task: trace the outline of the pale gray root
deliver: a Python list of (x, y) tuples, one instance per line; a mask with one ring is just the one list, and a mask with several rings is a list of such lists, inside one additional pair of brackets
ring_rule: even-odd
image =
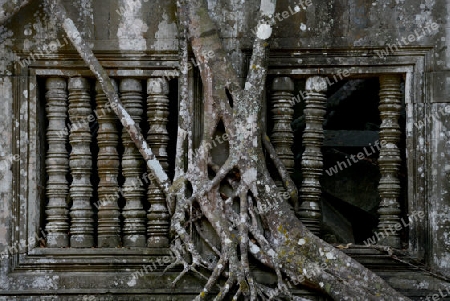
[[(221, 245), (219, 263), (213, 271), (203, 291), (197, 296), (196, 301), (205, 298), (209, 291), (218, 280), (227, 265), (228, 269), (228, 279), (214, 300), (221, 300), (227, 296), (234, 285), (238, 287), (234, 296), (235, 300), (241, 295), (255, 301), (259, 296), (265, 298), (271, 289), (260, 284), (256, 284), (250, 272), (248, 255), (250, 243), (250, 230), (246, 223), (249, 219), (248, 204), (251, 200), (248, 196), (248, 191), (252, 189), (243, 180), (240, 186), (236, 188), (233, 196), (226, 201), (221, 200), (218, 190), (221, 181), (226, 178), (232, 168), (245, 165), (243, 157), (227, 160), (222, 167), (213, 166), (217, 172), (214, 179), (209, 181), (205, 174), (211, 162), (205, 147), (200, 147), (200, 151), (197, 156), (197, 160), (193, 162), (196, 166), (188, 170), (186, 177), (192, 184), (194, 191), (193, 196), (187, 200), (185, 206), (177, 206), (179, 214), (186, 213), (187, 205), (197, 201), (202, 211), (220, 239)], [(223, 118), (223, 112), (227, 112), (228, 103), (223, 105), (226, 99), (226, 94), (223, 88), (227, 86), (222, 77), (215, 76), (217, 82), (204, 81), (205, 91), (204, 103), (207, 117), (205, 121), (205, 130), (203, 144), (208, 143), (215, 131), (220, 116), (224, 122), (225, 128), (229, 129), (233, 124)], [(270, 262), (274, 267), (279, 280), (276, 289), (272, 290), (269, 297), (275, 298), (281, 294), (289, 296), (289, 293), (283, 280), (281, 271), (276, 264), (275, 252), (272, 250)], [(252, 58), (252, 62), (259, 65), (252, 68), (256, 71), (248, 75), (251, 81), (264, 81), (265, 72), (264, 60), (256, 56)], [(229, 90), (230, 94), (234, 95), (233, 100), (237, 103), (251, 93), (262, 93), (263, 89), (257, 85), (245, 92), (236, 86)], [(211, 69), (208, 63), (214, 64), (214, 62), (203, 61), (199, 57), (201, 78), (208, 78), (212, 76)], [(262, 234), (253, 238), (255, 243), (251, 242), (252, 246), (268, 244)], [(240, 210), (239, 214), (233, 211), (231, 200), (235, 197), (240, 200)], [(243, 113), (241, 104), (233, 107), (233, 119)], [(265, 52), (263, 41), (255, 42), (256, 53)], [(204, 4), (189, 2), (187, 11), (193, 8), (204, 9)], [(224, 55), (219, 62), (221, 67), (229, 65), (228, 61)], [(250, 129), (248, 135), (252, 140), (257, 132)], [(237, 144), (233, 144), (231, 153), (238, 148)], [(255, 113), (259, 112), (260, 104), (256, 104)], [(217, 34), (213, 34), (214, 38), (212, 42), (219, 40)], [(195, 53), (201, 49), (193, 47)], [(241, 252), (238, 256), (238, 246)], [(228, 129), (226, 133), (233, 133)], [(261, 252), (261, 256), (268, 256)], [(256, 113), (253, 118), (257, 120)], [(259, 233), (256, 229), (252, 232)], [(221, 49), (221, 45), (216, 43)], [(235, 184), (234, 179), (231, 183)], [(264, 241), (260, 242), (261, 237)]]
[(213, 243), (209, 240), (204, 232), (205, 231), (201, 229), (201, 226), (199, 222), (196, 222), (194, 225), (197, 232), (202, 239), (213, 251), (219, 258), (221, 257), (221, 253), (220, 252)]
[[(224, 96), (223, 89), (228, 87), (233, 99), (232, 118), (224, 120), (225, 130), (232, 129), (236, 134), (230, 141), (230, 156), (222, 167), (216, 166), (210, 161), (206, 150), (201, 150), (196, 162), (188, 170), (186, 177), (191, 181), (194, 191), (193, 196), (187, 201), (197, 203), (219, 238), (221, 243), (219, 262), (208, 280), (204, 290), (196, 299), (203, 299), (222, 276), (226, 277), (226, 282), (214, 300), (221, 300), (231, 293), (232, 287), (236, 286), (235, 296), (241, 295), (250, 301), (259, 297), (273, 300), (283, 297), (294, 300), (301, 300), (301, 298), (292, 296), (286, 284), (287, 280), (295, 281), (307, 270), (316, 271), (303, 279), (302, 284), (324, 292), (338, 300), (345, 296), (372, 299), (395, 300), (408, 300), (390, 287), (379, 277), (340, 251), (327, 244), (309, 232), (301, 223), (286, 202), (277, 198), (278, 190), (266, 168), (262, 148), (264, 144), (275, 163), (280, 174), (284, 177), (283, 182), (290, 183), (286, 173), (266, 137), (262, 138), (260, 116), (262, 106), (261, 102), (266, 74), (267, 39), (271, 34), (264, 35), (264, 25), (255, 41), (249, 71), (244, 90), (237, 85), (230, 85), (235, 80), (229, 80), (236, 75), (222, 49), (220, 40), (210, 18), (204, 0), (194, 0), (184, 3), (188, 15), (189, 35), (195, 55), (200, 63), (199, 67), (205, 90), (205, 127), (203, 143), (211, 141), (218, 119), (222, 118), (228, 107), (228, 99)], [(275, 287), (268, 287), (254, 281), (249, 272), (247, 251), (267, 266), (273, 268), (278, 280)], [(223, 200), (218, 192), (218, 188), (223, 180), (228, 180), (231, 169), (238, 171), (240, 179), (232, 179), (234, 194)], [(266, 238), (257, 221), (259, 218), (253, 205), (255, 201), (274, 209), (260, 215), (265, 227), (271, 234)], [(207, 172), (208, 165), (218, 172), (213, 180), (209, 180)], [(217, 55), (209, 60), (201, 56), (211, 50)], [(236, 213), (231, 205), (235, 197), (239, 202), (239, 209)], [(275, 1), (264, 1), (264, 8), (275, 7)], [(265, 14), (270, 15), (269, 11), (264, 11), (259, 26), (267, 21)], [(364, 274), (361, 280), (352, 278), (356, 272)], [(245, 255), (236, 253), (238, 248), (245, 251)], [(323, 263), (323, 269), (316, 268)], [(228, 276), (226, 273), (225, 264), (228, 268)], [(186, 213), (186, 208), (180, 212)]]
[(273, 162), (282, 180), (283, 184), (290, 196), (296, 213), (298, 210), (299, 204), (298, 191), (286, 168), (277, 154), (273, 146), (270, 141), (270, 139), (265, 133), (262, 138), (263, 144), (265, 148)]

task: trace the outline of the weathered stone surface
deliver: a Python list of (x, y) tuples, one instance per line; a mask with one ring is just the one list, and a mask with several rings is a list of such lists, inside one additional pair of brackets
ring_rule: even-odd
[[(121, 163), (122, 167), (122, 172), (125, 179), (123, 186), (125, 205), (121, 214), (124, 216), (123, 239), (123, 243), (125, 247), (144, 247), (146, 243), (146, 228), (145, 211), (143, 207), (143, 200), (145, 191), (141, 177), (143, 170), (144, 163), (137, 148), (134, 144), (125, 128), (122, 128), (122, 144), (124, 149)], [(134, 122), (139, 124), (143, 116), (143, 107), (142, 84), (139, 79), (126, 78), (121, 81), (119, 89), (121, 93), (121, 100)]]
[[(413, 226), (410, 235), (410, 250), (439, 272), (450, 275), (448, 196), (450, 155), (449, 148), (448, 114), (441, 113), (449, 101), (450, 29), (448, 22), (450, 3), (444, 0), (428, 1), (377, 1), (341, 0), (314, 1), (294, 15), (297, 1), (279, 0), (276, 10), (281, 18), (285, 10), (288, 17), (276, 21), (271, 49), (273, 57), (285, 55), (297, 64), (294, 68), (309, 68), (315, 74), (323, 75), (323, 71), (317, 70), (329, 65), (345, 68), (344, 64), (373, 66), (384, 64), (417, 68), (404, 60), (407, 55), (420, 62), (422, 70), (400, 71), (406, 75), (407, 119), (405, 139), (408, 158), (408, 211), (425, 210), (426, 218), (422, 224)], [(35, 144), (46, 139), (35, 121), (45, 117), (37, 95), (43, 95), (42, 86), (30, 79), (34, 73), (21, 68), (29, 64), (23, 59), (29, 59), (31, 64), (39, 64), (43, 74), (66, 63), (74, 70), (86, 69), (83, 64), (68, 62), (68, 58), (80, 61), (57, 24), (45, 15), (42, 1), (33, 1), (9, 21), (0, 27), (0, 53), (2, 60), (0, 67), (0, 205), (0, 252), (18, 239), (27, 239), (40, 226), (45, 212), (33, 205), (41, 200), (45, 192), (34, 183), (41, 183), (35, 169), (44, 167), (40, 159), (46, 155), (35, 150)], [(174, 1), (157, 0), (145, 1), (74, 1), (63, 0), (71, 17), (99, 56), (109, 53), (117, 57), (135, 56), (129, 64), (147, 64), (145, 53), (155, 52), (159, 55), (178, 51)], [(97, 271), (81, 275), (70, 271), (70, 265), (63, 259), (50, 255), (37, 259), (31, 255), (21, 255), (21, 264), (3, 257), (0, 270), (0, 296), (6, 300), (37, 300), (38, 295), (51, 298), (45, 290), (79, 297), (83, 296), (66, 290), (82, 289), (84, 296), (101, 294), (109, 300), (117, 300), (128, 293), (133, 296), (134, 292), (127, 283), (128, 271), (112, 272), (103, 279)], [(220, 26), (220, 32), (227, 49), (232, 52), (233, 64), (243, 77), (247, 68), (245, 56), (238, 48), (250, 48), (254, 34), (250, 31), (254, 25), (258, 1), (218, 1), (208, 1), (212, 17)], [(418, 299), (446, 286), (421, 274), (402, 273), (386, 268), (390, 263), (381, 263), (382, 273), (392, 284)], [(166, 279), (153, 274), (139, 282), (135, 288), (137, 298), (148, 300), (147, 292), (151, 289), (161, 289), (154, 294), (155, 300), (167, 300)], [(370, 211), (377, 200), (372, 188), (366, 197), (363, 186), (353, 190), (354, 203)], [(419, 41), (409, 42), (393, 52), (389, 46), (422, 31), (427, 22), (436, 22), (440, 28), (425, 35)], [(352, 191), (339, 182), (324, 182), (322, 186), (344, 200)], [(202, 287), (198, 283), (191, 290), (187, 290), (191, 284), (186, 282), (183, 289), (172, 291), (174, 300), (190, 299)], [(39, 60), (40, 50), (50, 43), (57, 45), (57, 52)], [(42, 266), (52, 265), (52, 269), (37, 273), (29, 271), (41, 270), (26, 260), (38, 260)], [(97, 260), (91, 253), (76, 264), (86, 266)], [(113, 267), (122, 259), (119, 253), (107, 258)], [(376, 255), (365, 259), (376, 267)], [(373, 68), (373, 73), (384, 73), (387, 69)], [(380, 58), (376, 51), (386, 51), (386, 58)], [(274, 60), (285, 68), (283, 59), (278, 57)], [(346, 178), (346, 170), (334, 177)], [(124, 259), (124, 264), (132, 265), (133, 260)], [(12, 62), (18, 57), (24, 66)], [(341, 54), (348, 59), (335, 58)], [(20, 297), (24, 290), (29, 295)], [(104, 291), (116, 289), (112, 294)], [(9, 159), (19, 154), (19, 159)], [(357, 69), (352, 76), (358, 77)], [(421, 288), (429, 290), (422, 294)]]
[[(379, 107), (381, 120), (380, 133), (379, 132), (380, 140), (378, 142), (381, 146), (378, 162), (380, 169), (381, 177), (378, 188), (381, 200), (378, 212), (380, 220), (378, 227), (378, 232), (382, 232), (400, 223), (400, 216), (401, 212), (400, 207), (399, 198), (401, 190), (400, 181), (398, 175), (401, 163), (400, 150), (398, 146), (401, 134), (399, 120), (401, 113), (402, 106), (401, 105), (400, 76), (392, 75), (384, 75), (380, 77), (380, 105)], [(399, 232), (396, 232), (382, 240), (380, 244), (386, 245), (397, 248), (401, 247)]]
[(69, 138), (71, 148), (69, 164), (73, 181), (70, 185), (70, 197), (73, 203), (70, 209), (71, 224), (70, 229), (70, 246), (77, 248), (88, 248), (94, 246), (94, 229), (93, 208), (91, 204), (91, 200), (93, 189), (90, 178), (92, 171), (92, 155), (90, 149), (90, 145), (92, 138), (88, 121), (85, 117), (91, 115), (92, 111), (90, 104), (89, 84), (86, 78), (79, 77), (69, 78), (68, 84), (69, 96), (69, 107), (68, 111), (71, 124), (71, 128)]
[[(98, 117), (98, 122), (97, 143), (99, 147), (97, 164), (99, 181), (98, 186), (98, 212), (97, 245), (100, 247), (117, 247), (121, 245), (121, 238), (120, 236), (121, 230), (119, 217), (120, 215), (118, 203), (119, 199), (119, 194), (118, 177), (120, 164), (118, 150), (118, 132), (117, 127), (118, 119), (107, 104), (107, 99), (101, 88), (99, 82), (96, 82), (96, 113)], [(116, 81), (112, 83), (117, 87)]]
[(321, 149), (323, 145), (323, 123), (326, 105), (326, 95), (327, 85), (326, 81), (323, 77), (315, 76), (307, 79), (305, 89), (308, 94), (305, 100), (306, 103), (304, 111), (306, 123), (306, 127), (303, 134), (303, 143), (305, 150), (302, 155), (302, 174), (303, 178), (301, 186), (302, 201), (298, 214), (303, 223), (315, 234), (320, 234), (321, 215), (320, 200), (321, 191), (320, 178), (323, 173), (323, 159)]
[[(271, 110), (273, 115), (272, 119), (274, 124), (271, 135), (271, 141), (278, 156), (289, 173), (292, 173), (294, 168), (294, 155), (292, 151), (292, 147), (294, 140), (294, 136), (291, 124), (294, 112), (291, 100), (293, 96), (294, 84), (292, 80), (288, 77), (278, 77), (273, 80), (271, 88)], [(279, 177), (277, 177), (276, 183), (280, 190), (280, 191), (284, 191), (283, 184)]]
[[(169, 167), (168, 162), (167, 146), (169, 142), (169, 137), (167, 129), (169, 110), (169, 100), (167, 96), (169, 93), (169, 86), (168, 81), (164, 78), (152, 78), (147, 80), (147, 116), (150, 127), (147, 136), (147, 140), (151, 148), (155, 150), (155, 154), (165, 171), (167, 172)], [(147, 247), (169, 247), (169, 241), (170, 216), (167, 209), (164, 194), (155, 181), (151, 181), (147, 194), (147, 199), (150, 204), (150, 208), (147, 215)]]
[(48, 247), (69, 247), (69, 237), (68, 233), (69, 227), (68, 219), (69, 215), (67, 200), (69, 190), (69, 186), (66, 177), (69, 170), (69, 160), (66, 145), (68, 141), (68, 133), (65, 122), (67, 115), (67, 87), (66, 80), (61, 78), (49, 78), (46, 83), (47, 92), (46, 97), (47, 102), (46, 107), (47, 117), (49, 124), (46, 135), (49, 147), (46, 158), (46, 167), (49, 178), (46, 188), (46, 193), (49, 199), (46, 209), (46, 224), (47, 238), (46, 242)]

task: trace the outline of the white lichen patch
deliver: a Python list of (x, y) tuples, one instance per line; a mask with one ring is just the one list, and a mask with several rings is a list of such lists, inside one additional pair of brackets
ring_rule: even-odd
[(57, 282), (59, 278), (59, 276), (52, 276), (54, 277), (46, 276), (36, 276), (33, 281), (31, 285), (34, 288), (36, 288), (44, 290), (56, 289), (57, 287)]
[(257, 30), (256, 34), (259, 39), (265, 40), (269, 38), (270, 37), (272, 33), (272, 29), (271, 25), (267, 24), (259, 24)]
[(139, 239), (139, 235), (131, 235), (130, 237), (129, 235), (129, 240), (133, 242), (135, 242)]
[(7, 75), (11, 75), (11, 73), (6, 69), (11, 66), (14, 60), (16, 60), (16, 56), (12, 50), (11, 49), (13, 45), (14, 39), (12, 39), (13, 33), (12, 31), (7, 28), (3, 26), (0, 26), (0, 62), (0, 75), (6, 74)]
[(429, 289), (430, 283), (427, 281), (423, 280), (418, 283), (414, 283), (413, 286), (417, 289)]
[(253, 244), (250, 246), (250, 249), (251, 253), (255, 254), (259, 252), (260, 250), (260, 249), (257, 245)]
[(164, 12), (162, 16), (163, 20), (158, 24), (158, 30), (155, 34), (155, 37), (156, 41), (152, 47), (153, 49), (158, 50), (167, 50), (172, 48), (173, 44), (172, 42), (176, 37), (173, 36), (177, 31), (176, 23), (173, 22), (169, 23), (169, 19), (168, 15)]
[(142, 6), (141, 0), (121, 0), (119, 4), (121, 8), (121, 21), (118, 28), (117, 35), (119, 43), (119, 48), (122, 50), (136, 50), (140, 51), (147, 50), (146, 41), (143, 35), (148, 30), (148, 26), (146, 24), (141, 18), (142, 14), (141, 10)]
[(242, 180), (246, 183), (250, 184), (255, 181), (256, 181), (257, 175), (257, 169), (255, 168), (250, 168), (246, 170), (245, 171), (242, 176)]
[(299, 239), (298, 244), (299, 245), (304, 245), (306, 242), (306, 240), (302, 238), (303, 239)]
[(135, 286), (136, 284), (136, 280), (133, 276), (127, 283), (128, 286)]
[(270, 17), (274, 14), (275, 10), (275, 3), (271, 0), (262, 0), (261, 3), (260, 8), (261, 14), (265, 16)]

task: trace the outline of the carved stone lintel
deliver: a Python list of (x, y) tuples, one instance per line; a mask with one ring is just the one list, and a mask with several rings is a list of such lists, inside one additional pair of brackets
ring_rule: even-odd
[[(293, 131), (291, 125), (293, 118), (294, 111), (293, 108), (292, 100), (294, 88), (294, 82), (288, 77), (278, 77), (273, 80), (271, 91), (272, 89), (271, 101), (272, 99), (272, 109), (274, 124), (271, 139), (275, 150), (278, 156), (283, 163), (289, 173), (292, 173), (294, 169), (294, 155), (291, 148), (292, 148), (294, 137)], [(276, 179), (275, 183), (280, 189), (284, 191), (283, 184), (279, 177), (275, 177)]]
[(70, 189), (70, 196), (73, 201), (70, 213), (71, 218), (70, 237), (70, 243), (71, 247), (85, 248), (94, 246), (93, 210), (90, 201), (93, 191), (90, 179), (92, 164), (92, 158), (90, 150), (91, 136), (87, 115), (88, 117), (92, 112), (90, 104), (89, 84), (85, 78), (78, 77), (69, 79), (68, 87), (69, 91), (69, 116), (71, 124), (71, 129), (69, 139), (72, 149), (70, 156), (70, 166), (73, 180)]
[[(140, 178), (144, 163), (140, 154), (127, 131), (123, 128), (122, 133), (122, 142), (124, 147), (124, 151), (122, 159), (122, 171), (125, 178), (125, 182), (123, 186), (124, 197), (126, 201), (126, 205), (123, 209), (122, 213), (124, 217), (123, 238), (123, 245), (126, 247), (145, 247), (146, 243), (146, 214), (142, 203), (145, 190), (142, 182)], [(128, 78), (121, 80), (120, 84), (121, 100), (125, 108), (138, 126), (142, 118), (143, 112), (143, 108), (142, 85), (140, 80)]]
[(306, 85), (306, 91), (307, 95), (305, 99), (306, 105), (304, 112), (306, 127), (303, 134), (303, 143), (305, 150), (302, 156), (302, 164), (303, 179), (301, 189), (302, 203), (300, 207), (298, 215), (305, 226), (312, 232), (317, 235), (320, 233), (321, 215), (320, 201), (321, 191), (321, 187), (319, 179), (323, 172), (323, 159), (321, 149), (324, 137), (323, 130), (323, 122), (326, 109), (326, 92), (327, 88), (326, 79), (318, 76), (307, 78)]
[[(117, 247), (121, 245), (120, 228), (118, 197), (119, 199), (118, 189), (119, 157), (117, 149), (118, 142), (117, 117), (109, 106), (108, 101), (98, 81), (96, 84), (96, 97), (98, 121), (98, 131), (97, 138), (99, 150), (98, 155), (98, 174), (99, 178), (98, 191), (98, 247)], [(114, 80), (111, 81), (115, 84)]]
[(65, 123), (67, 115), (67, 101), (66, 80), (62, 78), (49, 78), (46, 82), (46, 87), (47, 91), (46, 96), (47, 103), (46, 110), (48, 121), (48, 127), (46, 132), (48, 147), (46, 158), (46, 169), (48, 176), (46, 191), (48, 202), (45, 213), (47, 219), (46, 230), (48, 234), (46, 238), (47, 242), (47, 247), (69, 247), (69, 241), (68, 230), (69, 232), (67, 201), (69, 189), (68, 183), (66, 179), (69, 169), (68, 151), (66, 149), (66, 144), (68, 137), (68, 133), (64, 130), (66, 127)]
[[(150, 126), (147, 137), (148, 144), (154, 151), (157, 158), (166, 172), (168, 167), (167, 156), (167, 146), (169, 139), (168, 132), (166, 126), (168, 121), (169, 109), (169, 100), (167, 96), (169, 92), (169, 88), (167, 80), (163, 78), (152, 78), (147, 81), (147, 115)], [(169, 247), (169, 236), (170, 218), (163, 192), (154, 180), (149, 185), (147, 197), (151, 206), (148, 215), (148, 228), (147, 230), (148, 236), (147, 247)]]
[(400, 237), (398, 232), (393, 233), (388, 229), (395, 229), (395, 224), (399, 223), (401, 210), (398, 201), (401, 189), (398, 174), (401, 162), (400, 151), (397, 145), (400, 139), (401, 133), (398, 121), (401, 111), (401, 92), (400, 87), (401, 81), (401, 77), (397, 75), (384, 75), (380, 77), (380, 103), (379, 107), (381, 120), (380, 133), (379, 133), (381, 149), (378, 162), (380, 167), (381, 177), (378, 188), (381, 200), (378, 212), (379, 216), (378, 233), (389, 233), (389, 235), (384, 236), (379, 240), (378, 244), (390, 246), (397, 248), (401, 247)]

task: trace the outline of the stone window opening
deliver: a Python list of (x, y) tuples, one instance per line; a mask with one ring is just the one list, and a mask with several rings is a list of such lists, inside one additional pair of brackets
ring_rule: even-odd
[[(45, 156), (41, 156), (42, 163), (45, 168), (45, 180), (42, 184), (46, 189), (44, 205), (41, 210), (41, 226), (46, 232), (46, 248), (68, 248), (169, 247), (169, 224), (170, 220), (162, 193), (152, 180), (152, 176), (136, 148), (116, 117), (98, 83), (90, 77), (43, 77), (38, 79), (41, 107), (45, 112), (45, 124), (41, 124), (40, 130), (45, 132)], [(178, 90), (176, 79), (169, 80), (163, 77), (145, 78), (115, 78), (114, 81), (122, 102), (134, 120), (138, 123), (144, 135), (169, 175), (173, 178), (177, 124)]]
[[(322, 77), (324, 86), (316, 90), (307, 85), (315, 77), (303, 78), (272, 76), (268, 81), (272, 83), (268, 92), (269, 106), (267, 113), (267, 128), (275, 148), (289, 170), (303, 201), (297, 214), (309, 229), (330, 243), (350, 243), (358, 245), (383, 244), (394, 246), (398, 248), (407, 248), (408, 230), (404, 223), (399, 231), (383, 231), (407, 219), (408, 206), (407, 197), (406, 140), (405, 83), (401, 75), (382, 75), (336, 80), (336, 76), (326, 75)], [(384, 163), (380, 165), (380, 151), (384, 156)], [(389, 148), (383, 147), (385, 138), (389, 144)], [(278, 185), (282, 191), (282, 183), (278, 180)], [(277, 179), (276, 171), (272, 171)]]

